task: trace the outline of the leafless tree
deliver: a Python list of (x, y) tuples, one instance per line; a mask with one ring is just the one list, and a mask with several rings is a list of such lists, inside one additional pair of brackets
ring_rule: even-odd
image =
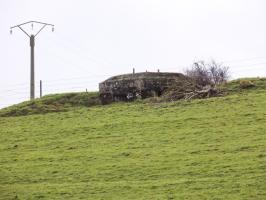
[(223, 64), (215, 62), (217, 61), (212, 60), (208, 65), (208, 69), (211, 81), (214, 85), (217, 85), (227, 81), (229, 78), (229, 67), (223, 65)]
[(185, 74), (189, 77), (193, 79), (196, 84), (200, 86), (213, 85), (217, 85), (227, 81), (229, 77), (229, 68), (220, 63), (215, 62), (217, 61), (212, 60), (211, 62), (207, 64), (203, 61), (199, 61), (194, 63), (191, 67), (191, 68), (186, 69)]

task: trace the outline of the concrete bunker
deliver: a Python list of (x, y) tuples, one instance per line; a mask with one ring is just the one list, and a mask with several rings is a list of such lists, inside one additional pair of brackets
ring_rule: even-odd
[(142, 73), (136, 73), (120, 75), (112, 77), (104, 81), (99, 84), (100, 100), (101, 98), (102, 103), (109, 103), (115, 101), (132, 101), (138, 98), (143, 99), (149, 97), (161, 96), (168, 88), (176, 84), (181, 81), (186, 79), (186, 76), (180, 73), (158, 72), (144, 72)]

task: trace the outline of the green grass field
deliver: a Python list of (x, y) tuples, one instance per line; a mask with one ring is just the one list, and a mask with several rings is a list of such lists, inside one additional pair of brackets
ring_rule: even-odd
[[(266, 79), (262, 79), (256, 82), (256, 87), (245, 90), (239, 90), (237, 80), (227, 85), (229, 96), (199, 100), (160, 103), (143, 102), (127, 103), (118, 103), (102, 106), (93, 103), (91, 107), (87, 107), (82, 104), (77, 106), (67, 104), (67, 109), (51, 110), (45, 114), (33, 114), (39, 112), (25, 112), (31, 115), (0, 117), (0, 199), (108, 199), (141, 199), (145, 200), (168, 199), (224, 199), (228, 200), (247, 199), (262, 200), (266, 199)], [(24, 106), (29, 104), (25, 103), (0, 111), (4, 116), (12, 115)]]

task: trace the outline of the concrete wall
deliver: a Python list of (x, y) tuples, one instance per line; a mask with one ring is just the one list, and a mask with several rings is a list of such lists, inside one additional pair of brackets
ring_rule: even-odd
[(177, 73), (173, 73), (151, 72), (143, 72), (145, 73), (126, 74), (112, 77), (103, 82), (99, 84), (100, 97), (103, 103), (108, 103), (114, 101), (129, 101), (133, 100), (137, 98), (145, 98), (155, 96), (159, 96), (168, 88), (182, 79), (187, 78), (183, 74)]

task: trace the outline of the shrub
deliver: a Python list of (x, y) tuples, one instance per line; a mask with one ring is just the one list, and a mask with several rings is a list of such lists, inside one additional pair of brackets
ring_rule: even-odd
[(229, 67), (224, 66), (220, 63), (218, 63), (213, 60), (211, 62), (206, 64), (204, 61), (199, 61), (194, 63), (191, 67), (191, 68), (186, 69), (185, 74), (193, 80), (196, 84), (201, 86), (212, 85), (218, 85), (225, 82), (229, 79)]
[(241, 80), (239, 84), (240, 88), (242, 89), (246, 89), (250, 88), (255, 87), (255, 84), (252, 82), (248, 80)]

